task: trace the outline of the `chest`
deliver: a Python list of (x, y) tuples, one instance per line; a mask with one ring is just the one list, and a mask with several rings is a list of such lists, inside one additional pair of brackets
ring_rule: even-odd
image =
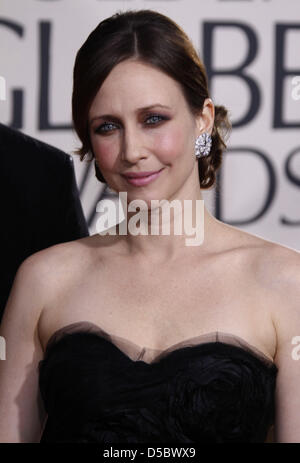
[[(51, 307), (44, 316), (45, 338), (61, 326), (84, 320), (88, 320), (101, 327), (107, 332), (129, 340), (140, 346), (158, 349), (162, 349), (185, 339), (218, 330), (230, 333), (235, 333), (247, 339), (258, 338), (257, 327), (264, 325), (264, 331), (269, 323), (269, 315), (264, 304), (259, 297), (259, 289), (249, 283), (249, 277), (241, 277), (241, 273), (234, 266), (228, 269), (225, 260), (222, 265), (213, 266), (208, 263), (164, 267), (150, 266), (141, 268), (129, 263), (120, 262), (110, 263), (102, 267), (101, 271), (84, 275), (63, 291), (53, 302)], [(260, 335), (263, 340), (265, 331)]]

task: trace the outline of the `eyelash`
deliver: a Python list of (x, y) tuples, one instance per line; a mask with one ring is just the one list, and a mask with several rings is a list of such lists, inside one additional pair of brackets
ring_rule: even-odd
[[(95, 129), (95, 133), (102, 134), (109, 133), (113, 130), (100, 130), (108, 126), (114, 126), (115, 124), (111, 122), (105, 122), (105, 123), (100, 125), (99, 127)], [(152, 123), (146, 123), (146, 125), (153, 126), (151, 125), (156, 125), (163, 120), (167, 120), (168, 118), (164, 116), (162, 116), (158, 114), (152, 114), (148, 116), (147, 116), (146, 120), (153, 118), (158, 118), (160, 119), (156, 122)]]

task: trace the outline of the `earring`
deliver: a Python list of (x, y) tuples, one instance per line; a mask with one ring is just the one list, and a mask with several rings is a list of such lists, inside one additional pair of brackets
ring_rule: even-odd
[(197, 137), (195, 143), (195, 155), (197, 159), (201, 158), (202, 157), (208, 156), (210, 152), (212, 144), (212, 137), (206, 132), (204, 132)]

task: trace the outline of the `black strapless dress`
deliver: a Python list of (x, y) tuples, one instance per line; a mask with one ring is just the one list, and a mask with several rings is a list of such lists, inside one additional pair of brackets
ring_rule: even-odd
[(264, 442), (275, 415), (274, 406), (277, 366), (266, 355), (237, 336), (217, 331), (186, 340), (162, 351), (140, 347), (122, 338), (110, 335), (90, 322), (79, 322), (65, 327), (55, 332), (48, 342), (43, 360), (39, 364), (39, 386), (48, 417), (40, 442), (143, 443), (189, 443)]

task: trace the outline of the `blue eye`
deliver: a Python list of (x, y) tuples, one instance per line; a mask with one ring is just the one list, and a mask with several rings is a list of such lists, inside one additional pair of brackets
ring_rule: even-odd
[(156, 124), (156, 123), (161, 121), (162, 120), (167, 119), (162, 116), (155, 114), (154, 114), (150, 116), (145, 120), (147, 121), (151, 120), (153, 121), (149, 123), (147, 122), (146, 123), (147, 125), (151, 125)]
[(111, 132), (112, 127), (116, 125), (112, 123), (109, 123), (105, 122), (105, 123), (99, 126), (95, 131), (97, 133), (106, 133)]
[[(109, 122), (105, 122), (95, 129), (95, 133), (102, 134), (102, 135), (111, 133), (116, 127), (115, 123)], [(163, 120), (167, 120), (167, 118), (163, 116), (156, 114), (150, 114), (145, 120), (145, 124), (148, 125), (155, 125), (157, 124)]]

